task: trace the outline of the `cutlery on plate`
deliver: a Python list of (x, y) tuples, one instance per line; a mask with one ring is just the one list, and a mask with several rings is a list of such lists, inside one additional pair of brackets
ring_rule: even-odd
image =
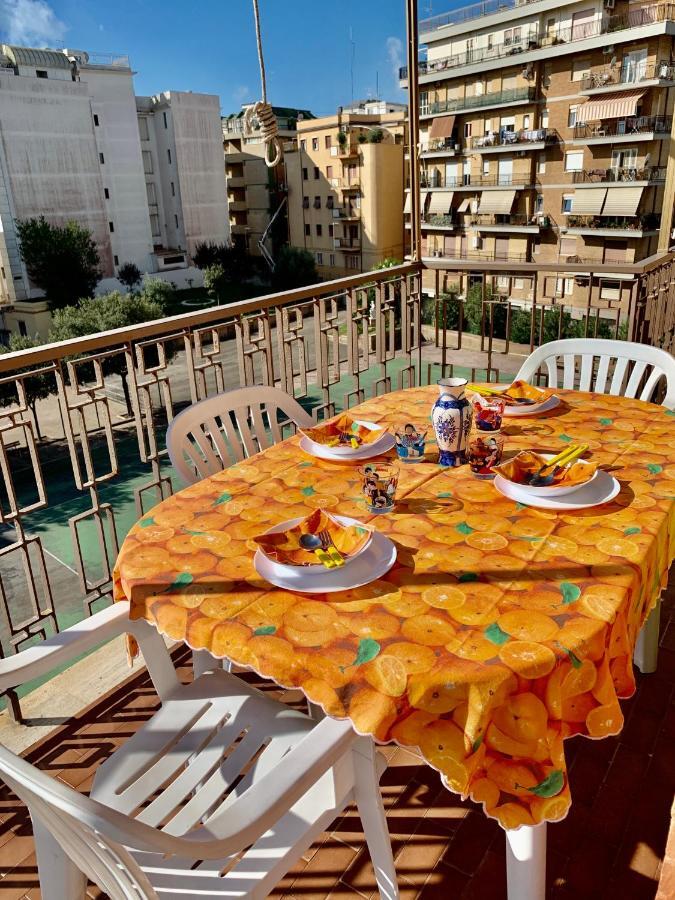
[(322, 538), (317, 534), (305, 533), (300, 536), (299, 541), (300, 548), (313, 553), (326, 568), (332, 568), (337, 567), (338, 563), (331, 557), (324, 547)]
[(507, 392), (507, 390), (497, 390), (471, 384), (467, 387), (480, 395), (489, 397), (494, 396), (500, 397), (508, 400), (514, 403), (522, 405), (533, 405), (539, 402), (531, 399), (514, 397)]
[(337, 549), (331, 536), (328, 530), (325, 529), (317, 533), (322, 542), (322, 548), (330, 557), (334, 563), (338, 566), (344, 565), (344, 558)]
[(579, 458), (588, 449), (588, 445), (583, 444), (568, 449), (566, 453), (559, 454), (559, 458), (550, 462), (545, 468), (550, 468), (553, 462), (553, 468), (551, 472), (546, 475), (541, 475), (542, 469), (529, 481), (529, 486), (540, 487), (549, 486), (554, 480), (559, 471), (567, 468)]

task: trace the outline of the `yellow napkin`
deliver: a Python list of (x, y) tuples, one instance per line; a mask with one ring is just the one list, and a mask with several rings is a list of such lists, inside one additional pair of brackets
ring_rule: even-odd
[(365, 526), (359, 525), (344, 526), (323, 510), (317, 509), (298, 524), (282, 532), (262, 534), (253, 538), (267, 556), (279, 563), (286, 565), (301, 566), (318, 564), (315, 554), (300, 547), (300, 537), (304, 534), (315, 534), (324, 530), (328, 531), (334, 545), (345, 560), (354, 555), (364, 548), (371, 536), (371, 530)]
[(322, 445), (349, 448), (352, 440), (356, 441), (357, 445), (370, 444), (381, 438), (385, 431), (384, 427), (371, 430), (357, 423), (348, 415), (343, 413), (336, 419), (322, 424), (313, 428), (301, 429), (302, 433), (311, 440)]
[[(515, 457), (493, 468), (494, 471), (513, 483), (528, 485), (530, 479), (546, 462), (545, 458), (533, 451), (521, 451)], [(593, 463), (580, 464), (576, 461), (568, 468), (564, 468), (555, 475), (551, 486), (573, 485), (582, 484), (590, 480), (596, 472), (597, 464)], [(543, 476), (551, 475), (553, 469), (544, 470)]]
[[(521, 380), (516, 380), (509, 388), (504, 388), (504, 392), (508, 393), (512, 398), (533, 400), (538, 403), (543, 402), (553, 394), (553, 390), (548, 388), (544, 389), (539, 388)], [(505, 398), (508, 404), (509, 397)]]

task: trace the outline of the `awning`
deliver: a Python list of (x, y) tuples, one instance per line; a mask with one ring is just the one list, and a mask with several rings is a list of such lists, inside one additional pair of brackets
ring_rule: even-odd
[(425, 190), (420, 191), (420, 208), (421, 214), (424, 214), (427, 200), (431, 193), (431, 191)]
[(641, 199), (644, 187), (632, 187), (630, 188), (613, 188), (608, 189), (607, 196), (602, 213), (603, 216), (636, 216), (638, 207)]
[(573, 195), (572, 210), (575, 215), (598, 215), (601, 213), (604, 201), (607, 194), (607, 188), (587, 188), (589, 189), (579, 190)]
[(486, 191), (481, 195), (480, 204), (477, 212), (480, 214), (486, 213), (495, 214), (510, 214), (515, 198), (516, 191)]
[(449, 213), (453, 196), (453, 192), (435, 191), (431, 195), (427, 211), (430, 214), (447, 214)]
[(432, 121), (432, 122), (429, 132), (429, 139), (442, 138), (447, 138), (451, 136), (456, 117), (453, 115), (448, 116), (436, 117)]
[(405, 201), (403, 210), (404, 214), (410, 214), (412, 210), (412, 197), (411, 192), (409, 189), (406, 193)]
[(466, 213), (470, 208), (471, 198), (466, 198), (462, 200), (457, 209), (457, 213)]
[(645, 90), (636, 89), (617, 93), (605, 99), (591, 101), (581, 105), (577, 109), (576, 123), (586, 123), (599, 120), (635, 116), (638, 103), (644, 95)]

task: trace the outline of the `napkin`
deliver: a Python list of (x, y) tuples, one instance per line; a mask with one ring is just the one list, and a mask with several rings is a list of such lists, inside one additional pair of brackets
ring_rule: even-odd
[[(543, 402), (553, 394), (553, 389), (542, 389), (521, 380), (515, 380), (509, 387), (505, 387), (503, 392), (508, 393), (512, 398), (533, 400), (536, 402)], [(507, 404), (509, 398), (505, 398)]]
[(352, 557), (362, 550), (371, 538), (371, 529), (361, 525), (344, 526), (323, 510), (318, 509), (297, 524), (280, 532), (262, 534), (253, 538), (267, 556), (280, 564), (296, 566), (317, 565), (317, 558), (313, 552), (301, 548), (299, 542), (301, 535), (309, 533), (314, 534), (324, 530), (328, 532), (336, 548), (345, 559)]
[[(529, 485), (529, 480), (546, 462), (545, 458), (533, 451), (521, 451), (515, 457), (493, 468), (493, 470), (511, 482), (522, 485)], [(576, 460), (570, 467), (559, 470), (550, 486), (575, 485), (580, 485), (590, 480), (596, 472), (597, 464), (593, 463), (586, 463), (580, 464)], [(543, 475), (550, 475), (552, 470), (545, 470)]]
[(386, 429), (382, 428), (371, 430), (357, 423), (348, 414), (342, 414), (336, 419), (322, 424), (313, 428), (301, 429), (302, 434), (318, 444), (345, 448), (350, 448), (352, 439), (356, 440), (358, 445), (373, 443), (382, 437)]

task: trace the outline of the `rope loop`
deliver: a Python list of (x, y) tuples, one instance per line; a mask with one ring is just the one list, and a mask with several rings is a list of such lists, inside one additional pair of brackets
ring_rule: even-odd
[(271, 105), (263, 101), (257, 101), (254, 105), (246, 109), (244, 120), (246, 132), (250, 134), (255, 130), (256, 120), (260, 127), (265, 145), (265, 162), (268, 168), (273, 168), (280, 163), (283, 155), (283, 150), (278, 134), (278, 125)]

